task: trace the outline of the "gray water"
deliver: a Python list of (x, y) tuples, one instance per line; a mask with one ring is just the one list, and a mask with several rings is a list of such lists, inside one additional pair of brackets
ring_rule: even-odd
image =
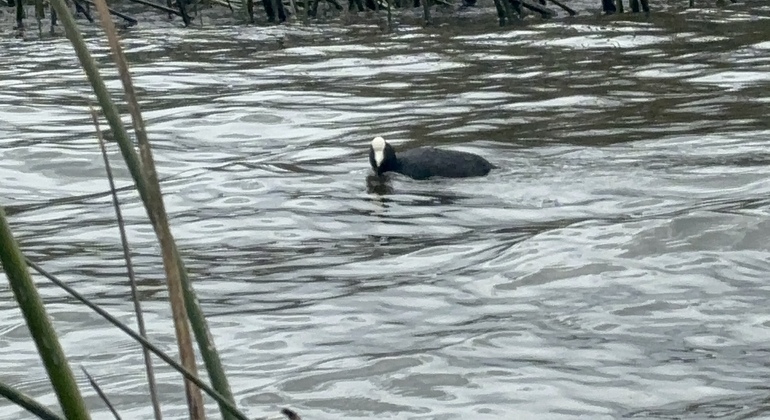
[[(382, 33), (377, 20), (284, 27), (144, 25), (122, 32), (157, 160), (174, 234), (194, 281), (239, 404), (250, 417), (275, 415), (282, 406), (294, 407), (308, 420), (383, 419), (768, 418), (770, 405), (770, 181), (770, 7), (760, 2), (688, 11), (678, 2), (651, 16), (602, 17), (590, 12), (574, 19), (538, 20), (500, 29), (491, 11), (462, 25), (400, 26), (391, 34)], [(0, 200), (27, 255), (129, 324), (135, 324), (113, 210), (87, 106), (93, 97), (66, 38), (0, 39)], [(134, 342), (39, 277), (42, 295), (96, 418), (111, 418), (78, 369), (82, 365), (93, 374), (126, 419), (152, 419), (141, 354)], [(399, 149), (427, 144), (479, 153), (501, 168), (481, 179), (414, 181), (393, 175), (384, 189), (368, 184), (367, 145), (374, 135), (383, 135)], [(151, 339), (173, 354), (175, 347), (157, 242), (134, 191), (121, 192)], [(0, 282), (0, 379), (54, 407), (56, 400), (5, 279)], [(186, 417), (181, 379), (167, 367), (157, 366), (166, 419)], [(109, 149), (121, 188), (132, 184), (113, 142)], [(0, 419), (26, 419), (28, 415), (1, 399)], [(89, 29), (89, 43), (107, 69), (106, 45)], [(113, 70), (104, 70), (117, 96), (120, 86)]]

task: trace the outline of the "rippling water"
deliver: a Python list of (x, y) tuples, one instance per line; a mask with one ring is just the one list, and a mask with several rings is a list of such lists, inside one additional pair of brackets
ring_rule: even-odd
[[(124, 33), (178, 243), (192, 273), (240, 405), (254, 418), (291, 405), (309, 420), (351, 418), (448, 419), (759, 418), (770, 408), (769, 218), (770, 7), (754, 1), (720, 9), (671, 9), (649, 16), (582, 17), (495, 28), (494, 17), (426, 29), (405, 25), (386, 35), (374, 24), (200, 28), (137, 27)], [(133, 326), (134, 322), (118, 236), (103, 169), (86, 106), (92, 95), (65, 38), (38, 40), (2, 39), (0, 45), (0, 199), (27, 254)], [(39, 284), (68, 356), (94, 374), (125, 417), (151, 419), (140, 352), (133, 342), (43, 280)], [(433, 144), (481, 153), (501, 168), (484, 179), (416, 181), (393, 176), (385, 195), (367, 189), (369, 139), (382, 134), (399, 147)], [(152, 338), (172, 353), (175, 348), (156, 241), (134, 191), (121, 193)], [(0, 379), (54, 406), (56, 401), (6, 282), (0, 282)], [(166, 418), (185, 417), (180, 377), (162, 366), (159, 372)], [(78, 370), (79, 380), (99, 418), (109, 418)], [(110, 145), (121, 187), (131, 185), (114, 144)], [(3, 399), (0, 414), (5, 420), (28, 417)], [(105, 43), (90, 38), (101, 62), (108, 66)], [(107, 71), (113, 92), (120, 92), (114, 71)]]

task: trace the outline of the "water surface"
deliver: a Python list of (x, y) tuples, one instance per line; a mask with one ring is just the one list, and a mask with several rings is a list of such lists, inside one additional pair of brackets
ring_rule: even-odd
[[(769, 212), (770, 7), (751, 1), (726, 8), (685, 10), (674, 6), (650, 16), (585, 16), (495, 28), (493, 16), (427, 28), (404, 24), (388, 35), (374, 22), (279, 27), (213, 26), (191, 29), (144, 25), (123, 32), (154, 150), (174, 234), (193, 278), (240, 406), (252, 417), (274, 414), (282, 406), (293, 406), (307, 419), (460, 419), (761, 418), (768, 409), (770, 362)], [(135, 324), (116, 225), (102, 165), (86, 105), (94, 99), (65, 37), (0, 40), (0, 199), (27, 255), (129, 324)], [(40, 289), (73, 367), (84, 366), (96, 377), (125, 418), (152, 419), (140, 352), (133, 342), (41, 278)], [(385, 195), (367, 189), (367, 144), (381, 134), (400, 149), (427, 144), (479, 153), (501, 168), (483, 179), (416, 181), (393, 175)], [(172, 353), (175, 348), (157, 243), (134, 191), (121, 192), (151, 338)], [(53, 406), (57, 402), (6, 282), (0, 282), (0, 379)], [(179, 375), (161, 366), (158, 371), (166, 418), (184, 418), (186, 413)], [(110, 417), (77, 368), (76, 374), (98, 419)], [(120, 187), (131, 185), (114, 143), (110, 145)], [(109, 63), (105, 44), (91, 30), (89, 42), (106, 69)], [(0, 418), (29, 418), (17, 408), (2, 400)], [(121, 92), (115, 72), (105, 69), (111, 90)]]

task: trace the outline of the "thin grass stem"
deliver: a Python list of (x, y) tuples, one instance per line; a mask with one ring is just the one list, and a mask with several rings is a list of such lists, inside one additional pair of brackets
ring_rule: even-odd
[[(95, 3), (112, 52), (112, 56), (120, 75), (139, 148), (145, 178), (148, 188), (147, 210), (154, 215), (152, 219), (161, 248), (177, 342), (182, 365), (197, 376), (197, 369), (190, 330), (179, 266), (176, 262), (175, 243), (169, 227), (153, 157), (129, 72), (127, 62), (121, 48), (114, 25), (108, 14), (105, 0), (96, 0)], [(190, 417), (194, 419), (206, 419), (201, 391), (189, 381), (184, 381)], [(181, 8), (182, 0), (177, 0)]]
[(96, 381), (87, 371), (84, 367), (81, 366), (81, 369), (86, 376), (90, 384), (94, 389), (105, 404), (112, 413), (116, 420), (122, 420), (121, 417), (108, 398)]
[[(106, 173), (108, 179), (120, 235), (132, 296), (139, 332), (142, 337), (147, 338), (146, 330), (134, 270), (124, 222), (121, 211), (113, 176), (104, 141), (99, 125), (98, 118), (95, 110), (91, 107), (91, 113), (103, 159), (105, 164)], [(143, 347), (143, 353), (150, 396), (156, 420), (162, 420), (161, 410), (157, 390), (152, 360), (149, 350)]]
[(33, 261), (25, 257), (26, 264), (47, 279), (82, 303), (146, 348), (189, 380), (193, 382), (215, 400), (222, 406), (226, 407), (231, 414), (237, 419), (242, 420), (249, 420), (247, 417), (215, 390), (185, 368), (153, 344), (126, 325), (92, 302), (81, 294)]
[[(130, 140), (102, 78), (94, 61), (87, 48), (82, 36), (71, 15), (67, 10), (64, 0), (50, 0), (52, 5), (61, 17), (66, 33), (72, 44), (83, 68), (92, 86), (105, 117), (109, 123), (113, 135), (120, 148), (121, 152), (134, 181), (154, 228), (157, 226), (155, 215), (150, 209), (150, 201), (147, 184), (142, 165), (133, 144)], [(227, 400), (232, 405), (233, 398), (217, 352), (209, 331), (207, 323), (199, 306), (197, 297), (187, 275), (182, 261), (174, 247), (174, 254), (184, 286), (184, 300), (201, 354), (213, 383), (219, 393), (228, 396)]]

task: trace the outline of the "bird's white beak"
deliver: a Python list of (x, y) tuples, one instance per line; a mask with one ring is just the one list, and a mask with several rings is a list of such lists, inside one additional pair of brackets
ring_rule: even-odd
[(381, 166), (384, 159), (384, 154), (386, 143), (383, 138), (378, 136), (378, 137), (374, 138), (371, 145), (374, 152), (374, 159), (377, 167)]

